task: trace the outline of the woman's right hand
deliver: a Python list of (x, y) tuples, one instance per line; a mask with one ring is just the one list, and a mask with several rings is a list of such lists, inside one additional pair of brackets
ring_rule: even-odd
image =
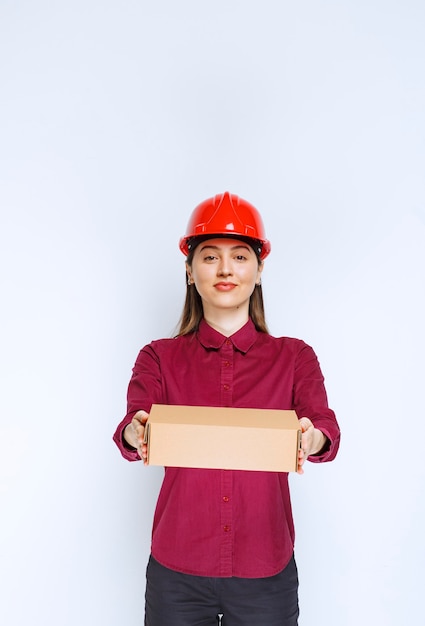
[(144, 464), (147, 462), (147, 445), (143, 443), (144, 439), (145, 425), (148, 419), (149, 414), (142, 410), (139, 410), (133, 417), (131, 423), (127, 425), (124, 431), (124, 438), (130, 446), (136, 448), (139, 455)]

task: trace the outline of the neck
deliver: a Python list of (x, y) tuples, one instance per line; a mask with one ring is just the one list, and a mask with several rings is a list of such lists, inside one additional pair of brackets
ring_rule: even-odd
[(248, 309), (241, 307), (238, 309), (229, 311), (213, 312), (204, 309), (204, 319), (210, 326), (225, 336), (228, 337), (236, 332), (245, 325), (249, 318)]

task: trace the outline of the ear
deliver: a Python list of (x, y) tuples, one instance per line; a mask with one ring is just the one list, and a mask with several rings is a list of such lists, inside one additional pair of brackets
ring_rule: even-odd
[(185, 265), (186, 271), (188, 278), (188, 280), (192, 280), (191, 269), (191, 267), (186, 261)]
[(259, 285), (261, 284), (261, 277), (264, 266), (264, 261), (260, 261), (259, 265), (258, 266), (256, 281), (256, 284)]

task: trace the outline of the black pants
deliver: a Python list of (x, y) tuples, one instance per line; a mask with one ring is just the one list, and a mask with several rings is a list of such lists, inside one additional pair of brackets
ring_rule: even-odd
[(296, 565), (293, 557), (286, 568), (279, 574), (272, 577), (251, 579), (243, 578), (215, 578), (195, 576), (179, 573), (164, 567), (150, 557), (147, 570), (145, 626), (218, 626), (218, 614), (223, 614), (222, 626), (298, 626), (298, 578)]

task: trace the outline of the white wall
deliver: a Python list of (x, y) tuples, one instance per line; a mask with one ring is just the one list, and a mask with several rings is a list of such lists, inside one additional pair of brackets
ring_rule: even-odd
[(126, 387), (138, 349), (153, 338), (171, 335), (179, 316), (184, 292), (183, 258), (176, 245), (193, 207), (204, 198), (227, 189), (255, 203), (262, 212), (273, 247), (264, 276), (268, 320), (273, 333), (303, 337), (316, 349), (326, 376), (330, 402), (337, 412), (344, 435), (338, 460), (327, 466), (309, 466), (304, 477), (292, 476), (303, 626), (394, 626), (421, 622), (424, 549), (423, 391), (425, 226), (424, 169), (424, 5), (421, 0), (296, 2), (235, 0), (208, 3), (197, 0), (32, 2), (3, 0), (0, 5), (0, 256), (1, 289), (0, 588), (0, 622), (6, 626), (91, 626), (140, 625), (143, 608), (144, 577), (153, 509), (162, 471), (124, 462), (110, 439), (125, 410)]

